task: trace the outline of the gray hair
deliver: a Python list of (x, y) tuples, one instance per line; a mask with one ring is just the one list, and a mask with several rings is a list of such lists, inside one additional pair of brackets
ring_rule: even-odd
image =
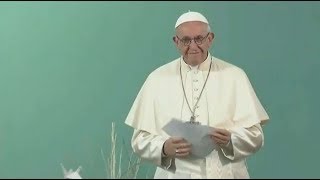
[(208, 23), (207, 28), (208, 33), (211, 33), (211, 28), (209, 24)]
[[(212, 32), (211, 29), (210, 25), (208, 23), (207, 26), (207, 32), (210, 33)], [(177, 36), (177, 30), (179, 26), (175, 29), (175, 33)]]

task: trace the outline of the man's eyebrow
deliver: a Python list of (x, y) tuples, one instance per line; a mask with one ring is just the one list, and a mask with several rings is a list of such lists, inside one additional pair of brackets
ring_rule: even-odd
[(183, 36), (182, 39), (187, 39), (185, 38), (191, 39), (191, 37), (189, 36)]
[[(201, 38), (205, 36), (202, 35), (196, 35), (198, 36), (194, 36), (194, 38), (200, 38), (201, 36)], [(191, 39), (193, 37), (187, 36), (182, 36), (182, 40), (183, 38), (187, 38)]]

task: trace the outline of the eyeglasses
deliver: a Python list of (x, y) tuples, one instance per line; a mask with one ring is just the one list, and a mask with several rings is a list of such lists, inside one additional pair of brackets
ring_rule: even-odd
[(210, 31), (206, 36), (202, 37), (203, 36), (198, 36), (194, 38), (185, 37), (181, 39), (177, 36), (176, 36), (181, 43), (183, 43), (184, 46), (189, 46), (191, 43), (193, 39), (194, 41), (197, 45), (201, 45), (208, 36), (210, 33)]

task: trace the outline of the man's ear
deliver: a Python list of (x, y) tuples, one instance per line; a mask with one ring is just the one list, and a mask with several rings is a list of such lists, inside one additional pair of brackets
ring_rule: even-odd
[(212, 31), (209, 35), (209, 38), (210, 42), (213, 41), (213, 40), (215, 36), (215, 35)]
[(172, 38), (172, 39), (176, 46), (178, 46), (178, 44), (177, 37), (175, 36), (173, 37)]

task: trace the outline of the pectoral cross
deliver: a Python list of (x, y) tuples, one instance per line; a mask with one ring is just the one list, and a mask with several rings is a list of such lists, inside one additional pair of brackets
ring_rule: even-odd
[(196, 118), (193, 114), (190, 118), (190, 119), (189, 123), (199, 125), (200, 123), (201, 122), (196, 122), (195, 119)]
[(195, 116), (193, 114), (190, 118), (190, 122), (193, 122), (191, 123), (195, 122)]

